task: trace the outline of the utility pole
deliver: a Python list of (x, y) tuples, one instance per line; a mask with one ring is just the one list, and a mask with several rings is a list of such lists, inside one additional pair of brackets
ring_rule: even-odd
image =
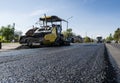
[(15, 23), (13, 23), (13, 28), (15, 31)]
[(85, 32), (85, 36), (87, 37), (87, 32)]
[(46, 14), (44, 14), (45, 18), (45, 24), (47, 27), (47, 21)]
[(68, 28), (68, 22), (69, 24), (68, 20), (74, 17), (72, 16), (68, 18), (67, 21), (67, 30)]
[(71, 34), (67, 31), (68, 29), (68, 22), (69, 24), (68, 20), (74, 17), (72, 16), (68, 18), (67, 21), (67, 29), (66, 30), (68, 34), (67, 38), (68, 40), (70, 36), (68, 35)]
[(15, 23), (13, 23), (13, 38), (12, 42), (16, 41), (15, 40)]

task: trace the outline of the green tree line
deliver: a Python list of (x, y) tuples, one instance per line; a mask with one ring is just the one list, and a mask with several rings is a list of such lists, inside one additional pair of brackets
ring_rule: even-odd
[[(87, 36), (83, 38), (79, 35), (76, 35), (76, 34), (72, 32), (72, 28), (69, 28), (65, 31), (63, 31), (63, 34), (65, 38), (69, 39), (70, 38), (74, 38), (74, 42), (75, 42), (84, 43), (82, 42), (87, 43), (93, 42), (95, 41), (91, 38)], [(79, 38), (82, 38), (80, 41)]]
[(110, 32), (110, 34), (106, 39), (106, 41), (112, 42), (111, 41), (115, 40), (116, 43), (120, 42), (120, 28), (117, 28), (117, 30), (115, 30), (113, 36)]

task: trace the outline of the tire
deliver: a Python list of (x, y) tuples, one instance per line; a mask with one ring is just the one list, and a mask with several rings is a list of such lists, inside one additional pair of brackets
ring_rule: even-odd
[(60, 46), (60, 44), (57, 40), (56, 43), (55, 41), (53, 45), (56, 46)]
[(33, 46), (32, 41), (30, 40), (28, 41), (27, 42), (27, 47), (28, 45), (31, 49)]

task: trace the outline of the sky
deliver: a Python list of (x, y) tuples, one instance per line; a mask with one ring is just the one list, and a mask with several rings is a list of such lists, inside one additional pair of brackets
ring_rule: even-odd
[[(69, 28), (72, 28), (73, 32), (78, 35), (80, 35), (83, 37), (88, 36), (92, 38), (96, 38), (96, 36), (100, 35), (104, 37), (104, 38), (108, 36), (109, 36), (110, 33), (114, 34), (114, 32), (119, 26), (120, 28), (120, 0), (0, 0), (0, 26), (6, 26), (9, 24), (13, 25), (11, 24), (15, 23), (15, 26), (16, 30), (22, 31), (24, 33), (31, 28), (32, 28), (32, 25), (36, 25), (35, 24), (39, 19), (41, 17), (46, 13), (46, 15), (50, 16), (51, 15), (56, 15), (66, 20), (68, 20), (69, 24)], [(66, 24), (63, 25), (63, 30), (66, 30)]]

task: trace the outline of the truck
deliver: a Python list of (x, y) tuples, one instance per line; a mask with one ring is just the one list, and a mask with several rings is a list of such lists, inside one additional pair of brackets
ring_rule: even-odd
[(42, 46), (40, 45), (47, 45), (49, 46), (53, 45), (58, 46), (66, 45), (70, 45), (70, 41), (67, 40), (62, 33), (62, 22), (66, 22), (67, 24), (67, 21), (59, 17), (54, 15), (52, 16), (48, 16), (44, 15), (46, 16), (39, 18), (40, 23), (41, 23), (40, 27), (33, 27), (33, 28), (28, 30), (25, 35), (20, 37), (19, 43), (21, 44), (25, 44), (30, 47), (32, 47), (36, 45)]
[(103, 41), (102, 36), (97, 36), (97, 43), (102, 43)]

